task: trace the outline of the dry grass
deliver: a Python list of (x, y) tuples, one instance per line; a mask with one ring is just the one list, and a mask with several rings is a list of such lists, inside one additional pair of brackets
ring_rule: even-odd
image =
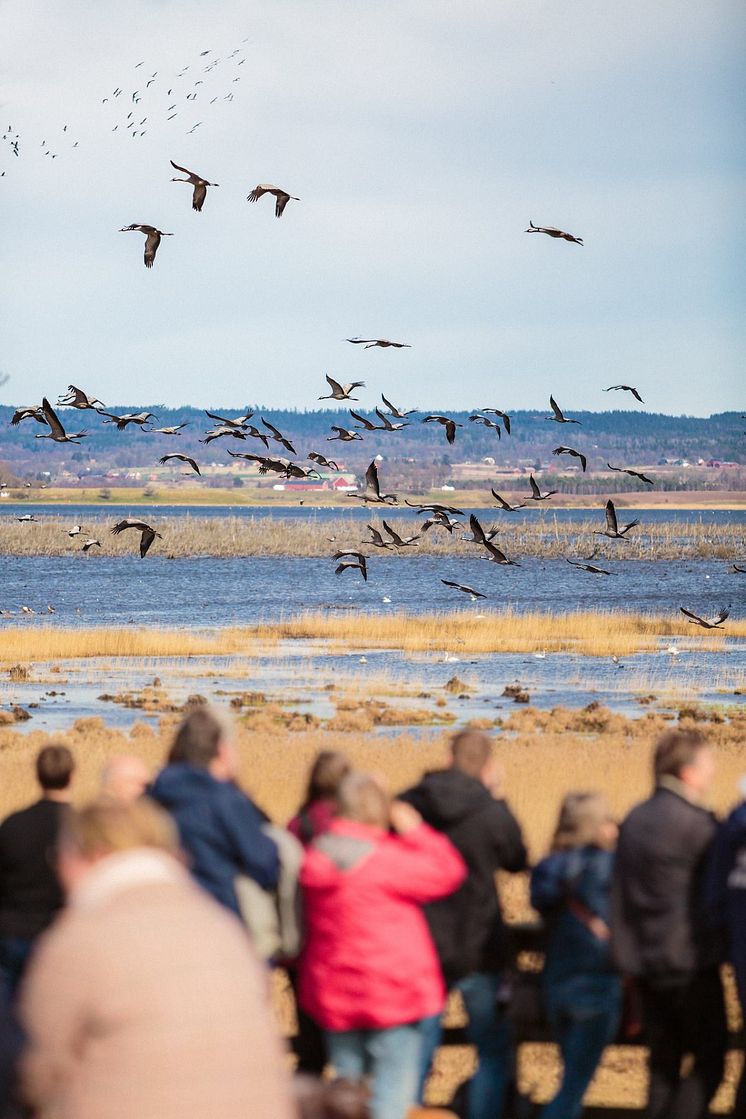
[[(550, 558), (587, 554), (590, 547), (599, 546), (599, 556), (608, 560), (672, 560), (704, 558), (730, 560), (746, 555), (746, 524), (707, 525), (672, 521), (643, 525), (629, 534), (625, 541), (609, 541), (592, 535), (594, 530), (603, 528), (603, 512), (599, 509), (597, 518), (573, 523), (558, 519), (551, 511), (538, 511), (530, 521), (514, 521), (494, 507), (485, 510), (481, 520), (500, 529), (499, 541), (515, 556)], [(305, 518), (203, 517), (188, 515), (161, 519), (156, 506), (148, 517), (164, 537), (153, 544), (152, 553), (177, 558), (204, 556), (226, 557), (327, 556), (339, 547), (359, 546), (366, 533), (365, 522), (341, 514), (318, 522), (312, 510)], [(0, 536), (0, 553), (17, 556), (77, 555), (81, 562), (96, 562), (101, 555), (133, 555), (136, 542), (125, 534), (115, 538), (109, 531), (116, 518), (98, 513), (77, 519), (65, 516), (46, 517), (38, 522), (21, 524), (14, 520), (3, 521)], [(407, 555), (475, 555), (475, 548), (439, 529), (431, 529)], [(82, 537), (71, 539), (66, 535), (75, 523), (81, 523), (85, 531), (104, 545), (85, 556), (80, 549)], [(412, 511), (408, 516), (393, 515), (386, 520), (405, 537), (416, 533), (421, 521)], [(392, 561), (397, 558), (394, 552), (376, 550), (377, 555)], [(371, 510), (369, 521), (380, 529), (380, 517)]]
[(53, 660), (98, 657), (185, 657), (203, 654), (257, 656), (282, 640), (318, 640), (329, 644), (329, 652), (345, 646), (357, 649), (388, 648), (410, 652), (476, 654), (568, 651), (589, 656), (623, 656), (657, 648), (661, 638), (686, 638), (691, 649), (713, 651), (724, 650), (726, 638), (746, 638), (746, 620), (729, 620), (723, 632), (700, 631), (682, 618), (618, 611), (579, 611), (563, 614), (506, 610), (497, 612), (456, 611), (421, 615), (308, 612), (279, 622), (201, 631), (158, 628), (61, 628), (54, 625), (12, 625), (4, 629), (0, 653), (0, 665), (12, 666), (29, 660), (44, 662)]
[[(561, 797), (572, 789), (604, 789), (615, 813), (620, 816), (649, 791), (651, 750), (656, 736), (670, 724), (664, 715), (649, 713), (635, 721), (594, 706), (581, 712), (562, 708), (547, 713), (526, 708), (513, 712), (495, 741), (494, 753), (505, 769), (505, 791), (522, 824), (533, 860), (545, 852)], [(424, 771), (444, 762), (447, 735), (433, 731), (416, 737), (406, 734), (381, 740), (366, 734), (315, 730), (288, 735), (275, 731), (250, 730), (239, 721), (237, 735), (241, 761), (241, 780), (276, 821), (285, 822), (299, 807), (310, 762), (319, 749), (343, 749), (358, 768), (378, 773), (394, 793), (416, 781)], [(75, 795), (79, 803), (95, 795), (102, 766), (111, 754), (124, 751), (140, 755), (155, 771), (164, 761), (177, 719), (171, 715), (163, 717), (158, 728), (137, 724), (127, 734), (111, 729), (99, 718), (80, 719), (68, 732), (51, 736), (38, 730), (24, 736), (8, 728), (0, 728), (0, 816), (18, 808), (36, 796), (31, 764), (36, 751), (50, 741), (66, 741), (77, 760)], [(722, 814), (737, 800), (736, 784), (743, 770), (742, 746), (746, 729), (746, 710), (734, 710), (730, 721), (706, 725), (715, 749), (718, 767), (711, 805)], [(608, 1049), (588, 1102), (638, 1107), (644, 1092), (643, 1056), (640, 1051)], [(522, 1051), (521, 1082), (525, 1089), (536, 1088), (541, 1099), (548, 1096), (557, 1077), (558, 1063), (552, 1047), (532, 1046)], [(467, 1048), (440, 1052), (432, 1087), (435, 1102), (442, 1102), (473, 1067), (473, 1056)], [(506, 913), (511, 921), (530, 917), (525, 879), (514, 877), (502, 884)], [(292, 1023), (292, 1009), (285, 989), (278, 978), (279, 1019), (288, 1026)], [(733, 1095), (728, 1086), (720, 1093), (717, 1110), (725, 1110)], [(735, 1080), (735, 1066), (730, 1063), (729, 1084)]]
[[(509, 609), (498, 612), (455, 611), (447, 613), (416, 615), (399, 614), (373, 615), (358, 613), (309, 613), (278, 622), (254, 627), (250, 631), (252, 639), (321, 639), (361, 648), (394, 648), (412, 652), (431, 652), (458, 651), (459, 655), (501, 652), (569, 651), (594, 656), (625, 655), (656, 648), (659, 638), (691, 638), (697, 649), (717, 650), (724, 648), (724, 635), (695, 630), (693, 626), (678, 618), (618, 611), (592, 611), (555, 614), (536, 612), (521, 613)], [(728, 623), (727, 636), (746, 637), (746, 620)], [(244, 630), (228, 630), (239, 646)]]

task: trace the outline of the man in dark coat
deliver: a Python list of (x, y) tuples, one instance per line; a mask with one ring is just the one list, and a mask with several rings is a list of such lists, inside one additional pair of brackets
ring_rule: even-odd
[[(703, 1119), (723, 1076), (727, 1029), (719, 965), (723, 957), (722, 938), (707, 918), (704, 896), (704, 875), (717, 824), (714, 816), (703, 805), (714, 774), (712, 749), (698, 732), (674, 730), (663, 735), (657, 743), (654, 759), (655, 790), (650, 798), (633, 809), (621, 825), (612, 896), (612, 954), (618, 969), (636, 979), (641, 993), (651, 1072), (647, 1113), (650, 1119)], [(687, 1074), (681, 1077), (682, 1059), (687, 1052), (694, 1058)]]
[(7, 997), (12, 1000), (35, 940), (50, 924), (63, 903), (63, 896), (55, 869), (56, 846), (62, 820), (69, 808), (70, 788), (74, 770), (74, 759), (66, 745), (45, 746), (36, 757), (36, 775), (43, 795), (35, 803), (7, 817), (0, 826), (0, 982), (4, 983)]
[(150, 796), (175, 818), (183, 847), (190, 858), (190, 868), (197, 881), (219, 902), (238, 915), (240, 911), (234, 885), (237, 876), (247, 875), (267, 890), (277, 885), (280, 866), (276, 844), (260, 829), (266, 818), (236, 784), (238, 759), (229, 723), (209, 707), (199, 707), (190, 713), (180, 726), (166, 766), (159, 774), (150, 790)]
[[(430, 826), (445, 834), (460, 853), (468, 868), (468, 878), (454, 894), (426, 907), (427, 918), (448, 986), (460, 990), (469, 1019), (468, 1033), (477, 1050), (479, 1067), (469, 1087), (468, 1119), (497, 1119), (502, 1114), (508, 1087), (513, 1078), (514, 1054), (510, 1026), (498, 1007), (504, 969), (512, 962), (509, 939), (502, 916), (495, 880), (496, 871), (520, 872), (527, 867), (526, 851), (518, 823), (500, 793), (502, 778), (493, 760), (491, 740), (481, 731), (466, 730), (452, 738), (449, 768), (427, 774), (418, 785), (404, 793), (401, 798), (414, 806)], [(440, 1038), (440, 1022), (431, 1022), (423, 1046), (423, 1085)]]

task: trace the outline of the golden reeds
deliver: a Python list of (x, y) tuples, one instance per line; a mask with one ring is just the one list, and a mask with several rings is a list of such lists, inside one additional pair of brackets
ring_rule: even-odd
[[(593, 535), (593, 530), (603, 528), (602, 509), (597, 518), (571, 522), (559, 518), (552, 512), (538, 512), (531, 520), (512, 521), (497, 510), (483, 510), (482, 523), (499, 527), (498, 543), (514, 557), (575, 558), (598, 546), (601, 562), (632, 560), (733, 559), (746, 555), (746, 525), (733, 523), (717, 525), (672, 521), (644, 524), (621, 541), (609, 541)], [(155, 542), (152, 553), (176, 559), (201, 556), (228, 557), (268, 557), (279, 556), (324, 557), (343, 547), (358, 547), (367, 535), (366, 522), (341, 513), (320, 520), (312, 509), (302, 518), (237, 516), (203, 517), (189, 515), (160, 518), (157, 507), (148, 512), (148, 519), (164, 536)], [(19, 556), (70, 555), (94, 564), (101, 555), (132, 555), (136, 544), (126, 534), (115, 538), (109, 531), (116, 518), (103, 516), (98, 511), (89, 517), (47, 516), (38, 522), (21, 524), (14, 520), (3, 521), (0, 537), (0, 554)], [(406, 549), (406, 556), (441, 555), (475, 556), (479, 552), (460, 538), (435, 527), (422, 537), (417, 547)], [(421, 520), (412, 515), (392, 515), (387, 521), (404, 536), (416, 534)], [(81, 550), (83, 535), (70, 539), (67, 534), (79, 519), (85, 533), (101, 541), (102, 547), (84, 555)], [(377, 557), (394, 563), (397, 553), (376, 550)], [(369, 522), (380, 529), (380, 517), (371, 511)]]
[(661, 638), (688, 639), (686, 647), (714, 652), (725, 648), (726, 638), (746, 638), (746, 620), (729, 620), (724, 631), (702, 631), (678, 617), (619, 611), (575, 611), (567, 613), (520, 612), (508, 609), (501, 611), (464, 610), (418, 615), (399, 613), (380, 614), (324, 612), (305, 613), (275, 622), (208, 630), (183, 630), (160, 628), (61, 628), (54, 624), (15, 624), (3, 629), (0, 647), (0, 665), (93, 657), (183, 657), (207, 654), (259, 657), (266, 647), (282, 641), (321, 641), (336, 651), (339, 647), (396, 649), (411, 653), (458, 654), (569, 652), (591, 656), (621, 656), (658, 648)]

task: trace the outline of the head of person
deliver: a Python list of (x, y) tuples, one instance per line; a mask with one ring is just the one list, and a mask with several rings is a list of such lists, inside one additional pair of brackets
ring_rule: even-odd
[(219, 780), (230, 781), (236, 778), (238, 771), (238, 755), (235, 745), (232, 723), (221, 711), (209, 705), (203, 705), (193, 709), (181, 722), (168, 756), (168, 763), (178, 762), (206, 770)]
[(312, 765), (309, 776), (304, 805), (309, 805), (320, 800), (333, 800), (336, 796), (341, 782), (351, 771), (351, 766), (349, 761), (343, 753), (336, 751), (325, 750), (318, 753)]
[(128, 851), (145, 848), (178, 857), (179, 849), (178, 832), (170, 816), (155, 803), (144, 797), (129, 803), (105, 797), (99, 799), (78, 810), (71, 811), (62, 826), (58, 850), (58, 871), (63, 888), (69, 893), (84, 880), (95, 866), (108, 857)]
[(350, 772), (340, 783), (337, 793), (337, 816), (367, 825), (382, 828), (388, 828), (390, 816), (390, 798), (375, 777), (366, 774)]
[(715, 771), (715, 762), (712, 749), (706, 738), (698, 730), (681, 730), (673, 729), (663, 734), (657, 741), (654, 754), (654, 775), (656, 784), (665, 778), (672, 778), (682, 783), (693, 796), (701, 798), (705, 797), (711, 786)]
[(610, 814), (608, 804), (603, 794), (595, 792), (573, 792), (565, 796), (562, 802), (558, 820), (551, 846), (553, 852), (565, 851), (589, 846), (593, 846), (609, 850), (615, 846), (618, 829)]
[(112, 756), (106, 763), (102, 771), (101, 780), (101, 795), (127, 803), (133, 802), (143, 795), (150, 781), (150, 771), (145, 762), (135, 755), (119, 754)]
[(67, 747), (61, 744), (51, 744), (41, 749), (36, 758), (35, 764), (37, 779), (45, 796), (51, 799), (68, 799), (71, 784), (75, 767), (73, 755)]
[(468, 728), (459, 732), (452, 737), (450, 743), (450, 751), (451, 767), (474, 779), (485, 781), (492, 772), (494, 765), (492, 754), (492, 742), (488, 735), (482, 731)]

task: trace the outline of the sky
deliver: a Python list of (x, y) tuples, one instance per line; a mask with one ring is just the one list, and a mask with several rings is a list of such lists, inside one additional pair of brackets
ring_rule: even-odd
[[(19, 135), (19, 157), (0, 141), (2, 256), (0, 292), (0, 403), (31, 404), (76, 384), (112, 405), (313, 407), (326, 388), (323, 376), (367, 382), (360, 403), (371, 406), (381, 391), (402, 406), (426, 408), (545, 408), (551, 391), (566, 410), (640, 406), (626, 393), (604, 394), (603, 388), (620, 382), (638, 386), (650, 411), (702, 415), (746, 407), (744, 285), (744, 55), (746, 15), (737, 0), (626, 0), (620, 6), (580, 0), (173, 0), (71, 0), (66, 4), (0, 0), (3, 47), (0, 75), (0, 127)], [(191, 187), (171, 181), (170, 158), (216, 183), (201, 214), (191, 211)], [(142, 266), (143, 236), (119, 229), (137, 221), (167, 231), (152, 271)], [(245, 196), (258, 182), (277, 184), (298, 197), (276, 221), (270, 196), (251, 206)], [(343, 341), (356, 336), (404, 340), (412, 349), (368, 351)], [(582, 246), (525, 232), (529, 221), (565, 229), (585, 239)]]

